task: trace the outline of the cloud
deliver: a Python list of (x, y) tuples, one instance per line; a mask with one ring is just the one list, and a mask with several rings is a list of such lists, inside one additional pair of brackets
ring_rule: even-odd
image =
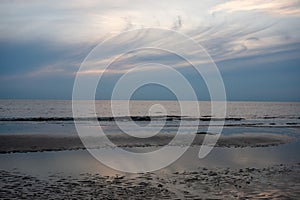
[[(242, 1), (235, 0), (223, 2), (210, 0), (197, 1), (193, 0), (188, 4), (182, 0), (161, 2), (139, 1), (122, 1), (118, 2), (104, 1), (99, 2), (90, 0), (83, 2), (77, 0), (71, 4), (66, 1), (46, 1), (40, 2), (28, 0), (26, 4), (18, 1), (14, 2), (5, 1), (0, 3), (0, 41), (6, 41), (7, 45), (0, 47), (3, 52), (1, 56), (1, 72), (20, 73), (28, 73), (38, 75), (53, 73), (72, 73), (77, 69), (84, 58), (92, 48), (109, 37), (123, 31), (146, 27), (154, 27), (172, 29), (188, 35), (205, 48), (216, 61), (268, 54), (292, 49), (292, 45), (300, 42), (299, 18), (298, 12), (299, 8), (298, 1), (290, 0), (284, 1), (266, 0), (260, 1), (256, 0)], [(149, 55), (120, 61), (112, 72), (125, 70), (131, 67), (134, 62), (149, 62), (154, 61), (169, 64), (178, 61), (177, 66), (182, 67), (188, 66), (172, 57), (164, 54), (151, 54)], [(113, 56), (119, 56), (114, 52), (114, 48), (123, 48), (136, 42), (141, 42), (142, 35), (137, 35), (134, 40), (126, 41), (117, 41), (112, 48), (107, 48), (107, 54)], [(176, 44), (181, 41), (169, 41), (176, 51)], [(290, 16), (279, 20), (278, 15)], [(92, 68), (86, 74), (90, 74), (96, 69)], [(168, 40), (167, 36), (162, 35), (161, 39)]]
[(30, 78), (50, 76), (59, 75), (69, 75), (76, 71), (80, 65), (85, 56), (90, 52), (92, 46), (88, 44), (78, 44), (68, 45), (61, 43), (56, 43), (52, 41), (41, 40), (21, 42), (19, 41), (6, 41), (0, 40), (0, 78), (9, 80), (10, 79), (14, 80), (21, 77), (25, 77)]
[(298, 0), (284, 0), (286, 1), (278, 0), (250, 0), (244, 1), (246, 0), (232, 0), (217, 5), (211, 9), (210, 8), (210, 13), (221, 12), (225, 12), (230, 13), (248, 11), (257, 11), (283, 16), (300, 16), (300, 4)]
[[(300, 47), (300, 22), (299, 1), (293, 0), (280, 1), (276, 0), (192, 0), (187, 3), (185, 0), (147, 1), (133, 0), (113, 1), (107, 0), (99, 1), (89, 0), (85, 1), (75, 0), (71, 2), (64, 0), (47, 0), (41, 1), (29, 0), (25, 2), (16, 0), (17, 1), (0, 1), (0, 79), (2, 87), (0, 94), (4, 97), (24, 91), (28, 88), (36, 88), (36, 92), (31, 93), (37, 96), (44, 93), (47, 97), (56, 94), (56, 88), (61, 89), (62, 97), (66, 91), (71, 91), (72, 83), (75, 74), (83, 60), (96, 45), (110, 37), (124, 31), (146, 27), (172, 29), (189, 36), (206, 50), (211, 55), (215, 62), (222, 63), (228, 63), (228, 65), (220, 65), (221, 71), (233, 69), (230, 80), (237, 80), (233, 77), (238, 77), (240, 82), (245, 79), (235, 71), (251, 70), (257, 66), (261, 69), (267, 66), (271, 69), (275, 64), (280, 63), (281, 70), (279, 75), (286, 73), (286, 65), (297, 65), (296, 61), (289, 61), (299, 57)], [(112, 81), (138, 64), (159, 63), (172, 66), (185, 73), (191, 80), (195, 73), (190, 68), (188, 63), (176, 56), (160, 51), (149, 51), (129, 52), (125, 55), (119, 55), (120, 50), (145, 42), (142, 33), (121, 41), (114, 41), (105, 47), (104, 59), (92, 60), (88, 68), (81, 74), (85, 76), (107, 74), (108, 87), (112, 86)], [(169, 48), (175, 51), (182, 46), (180, 40), (171, 40), (168, 35), (157, 35), (156, 45), (164, 42), (169, 44)], [(100, 66), (111, 58), (117, 58), (108, 71), (104, 71)], [(147, 64), (140, 70), (159, 70)], [(200, 58), (195, 62), (200, 65), (208, 61), (202, 58), (200, 51)], [(197, 50), (186, 50), (191, 55), (197, 55)], [(298, 67), (292, 74), (296, 77), (299, 73)], [(261, 78), (268, 80), (268, 74)], [(49, 94), (49, 89), (54, 91)], [(237, 91), (238, 96), (241, 91)]]
[(173, 27), (170, 29), (175, 30), (179, 30), (182, 26), (182, 21), (181, 16), (177, 16), (177, 18), (174, 22)]

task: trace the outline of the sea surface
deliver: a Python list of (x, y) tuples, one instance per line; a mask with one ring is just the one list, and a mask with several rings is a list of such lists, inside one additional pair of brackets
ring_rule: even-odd
[[(105, 127), (106, 133), (116, 133), (120, 132), (115, 121), (121, 121), (123, 125), (132, 120), (141, 126), (150, 126), (147, 130), (151, 130), (151, 126), (163, 126), (162, 132), (171, 132), (178, 129), (179, 124), (183, 128), (182, 130), (188, 132), (198, 127), (200, 131), (204, 131), (211, 120), (221, 120), (211, 115), (211, 111), (210, 102), (198, 102), (200, 116), (182, 116), (180, 112), (180, 104), (176, 101), (130, 101), (129, 116), (125, 116), (121, 114), (115, 113), (115, 118), (113, 118), (110, 101), (95, 101), (96, 113), (101, 126)], [(72, 110), (72, 101), (44, 100), (0, 100), (0, 134), (77, 134), (74, 126)], [(264, 128), (268, 128), (268, 132), (293, 133), (293, 130), (300, 127), (300, 103), (276, 102), (227, 102), (227, 110), (224, 128), (222, 133), (227, 134), (236, 133), (236, 128), (239, 128), (238, 132), (251, 131), (254, 127), (256, 132)], [(114, 101), (116, 105), (123, 106), (124, 101)], [(88, 122), (90, 117), (79, 119), (83, 123)], [(82, 101), (82, 104), (90, 104), (90, 101)], [(184, 102), (188, 106), (191, 102)], [(92, 118), (94, 112), (90, 111)], [(156, 105), (156, 109), (150, 109)], [(163, 107), (164, 110), (157, 109)], [(227, 132), (227, 128), (232, 129)]]
[[(61, 118), (63, 121), (73, 116), (72, 113), (72, 101), (68, 100), (0, 100), (0, 120), (9, 119), (24, 119), (30, 121), (30, 118), (42, 118), (46, 121), (53, 118)], [(299, 122), (300, 116), (300, 102), (227, 102), (227, 118), (242, 118), (246, 120), (259, 120), (262, 122), (278, 122), (282, 120), (282, 122)], [(160, 116), (162, 112), (159, 110), (150, 114), (149, 113), (149, 108), (154, 105), (160, 104), (167, 110), (167, 114), (171, 116), (180, 116), (180, 109), (178, 101), (130, 101), (130, 116)], [(108, 117), (112, 116), (110, 107), (111, 101), (95, 100), (96, 111), (102, 115), (98, 117)], [(199, 110), (201, 114), (201, 117), (206, 117), (211, 116), (210, 105), (210, 101), (199, 101)], [(112, 101), (121, 106), (124, 101)], [(91, 101), (82, 101), (82, 104), (91, 103)], [(184, 101), (185, 105), (191, 102)], [(192, 116), (184, 116), (187, 117), (194, 117)]]

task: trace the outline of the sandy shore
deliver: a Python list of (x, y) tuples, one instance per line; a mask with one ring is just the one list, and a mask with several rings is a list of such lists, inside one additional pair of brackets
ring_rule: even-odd
[(297, 199), (300, 195), (300, 163), (293, 165), (279, 165), (267, 168), (259, 169), (255, 168), (235, 169), (212, 169), (200, 168), (196, 171), (184, 172), (178, 172), (171, 174), (152, 173), (140, 174), (133, 177), (127, 176), (102, 176), (98, 174), (82, 174), (77, 177), (64, 177), (60, 174), (55, 174), (49, 175), (49, 179), (41, 179), (13, 171), (0, 171), (0, 197), (10, 199), (112, 199)]
[[(192, 170), (180, 169), (176, 169), (174, 173), (161, 171), (151, 173), (137, 174), (129, 174), (105, 176), (100, 174), (92, 173), (77, 174), (73, 176), (59, 172), (54, 171), (47, 173), (46, 178), (42, 177), (21, 173), (16, 169), (0, 170), (0, 199), (297, 199), (300, 195), (300, 163), (296, 164), (284, 164), (260, 168), (217, 168), (214, 166), (210, 168), (197, 167)], [(57, 151), (83, 149), (84, 147), (78, 137), (72, 136), (18, 135), (2, 135), (0, 138), (0, 151), (3, 153), (49, 151)], [(295, 139), (286, 135), (259, 133), (247, 133), (243, 134), (235, 134), (228, 136), (222, 136), (218, 141), (217, 146), (238, 148), (247, 147), (255, 147), (277, 145), (290, 142)], [(109, 136), (113, 142), (119, 146), (126, 147), (152, 147), (164, 145), (172, 139), (172, 135), (160, 135), (147, 139), (140, 139), (122, 135)], [(198, 145), (202, 143), (205, 133), (198, 133), (192, 145)], [(102, 148), (96, 143), (102, 138), (87, 138), (94, 142), (90, 148)], [(186, 145), (183, 139), (180, 143), (172, 145)]]
[[(0, 135), (0, 153), (27, 152), (50, 151), (72, 150), (85, 149), (85, 148), (80, 139), (76, 136), (56, 136), (34, 135)], [(293, 138), (286, 135), (272, 134), (263, 133), (249, 134), (236, 134), (228, 136), (221, 136), (216, 145), (220, 147), (251, 147), (272, 146), (287, 143), (293, 140)], [(135, 138), (124, 135), (109, 136), (110, 140), (119, 147), (141, 147), (162, 146), (168, 144), (174, 136), (165, 134), (164, 135), (160, 135), (145, 139), (139, 138)], [(85, 139), (90, 142), (90, 146), (87, 148), (98, 148), (107, 147), (99, 145), (100, 137), (98, 138), (91, 137)], [(201, 145), (205, 135), (204, 133), (196, 134), (193, 145)], [(184, 137), (183, 135), (179, 143), (169, 145), (176, 145), (180, 146), (185, 145), (189, 145), (184, 141)]]

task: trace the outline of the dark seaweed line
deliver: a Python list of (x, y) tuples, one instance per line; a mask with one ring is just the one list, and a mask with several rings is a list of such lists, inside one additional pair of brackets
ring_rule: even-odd
[(224, 118), (212, 118), (208, 117), (194, 118), (191, 117), (173, 116), (128, 116), (126, 117), (99, 117), (95, 118), (91, 117), (82, 118), (64, 117), (42, 117), (22, 118), (0, 118), (0, 121), (21, 121), (19, 122), (26, 121), (33, 121), (37, 122), (50, 121), (48, 122), (55, 121), (74, 121), (75, 119), (79, 121), (92, 121), (96, 120), (101, 121), (127, 121), (131, 120), (136, 121), (142, 121), (161, 120), (172, 121), (177, 120), (194, 121), (198, 120), (203, 121), (220, 121), (224, 120), (229, 121), (240, 121), (245, 119), (243, 118), (231, 118), (233, 117), (222, 119)]

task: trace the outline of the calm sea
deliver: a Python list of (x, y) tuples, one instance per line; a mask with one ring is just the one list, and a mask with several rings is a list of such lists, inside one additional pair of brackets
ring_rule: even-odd
[[(58, 100), (0, 100), (0, 134), (71, 134), (75, 133), (72, 110), (72, 101), (66, 100), (62, 101)], [(224, 134), (229, 134), (239, 132), (263, 132), (284, 133), (295, 132), (300, 126), (300, 103), (274, 102), (227, 102), (227, 111), (225, 125)], [(149, 124), (150, 119), (154, 122), (154, 126), (165, 124), (162, 131), (171, 132), (175, 130), (178, 126), (179, 122), (185, 127), (187, 133), (192, 126), (198, 126), (200, 131), (204, 131), (210, 120), (216, 120), (211, 114), (210, 102), (198, 102), (201, 117), (187, 116), (181, 116), (179, 103), (175, 101), (130, 101), (130, 117), (121, 115), (113, 120), (111, 112), (110, 101), (96, 101), (96, 108), (98, 119), (109, 133), (118, 132), (116, 125), (115, 120), (120, 120), (124, 123), (131, 119), (135, 120), (138, 124), (145, 125)], [(124, 101), (115, 101), (116, 105), (123, 105)], [(167, 121), (163, 121), (161, 116), (167, 116)], [(91, 103), (88, 101), (83, 101), (82, 104)], [(156, 109), (151, 109), (152, 105), (156, 105)], [(89, 119), (82, 119), (83, 123)], [(190, 102), (184, 102), (186, 105)], [(154, 116), (150, 118), (147, 116)]]

